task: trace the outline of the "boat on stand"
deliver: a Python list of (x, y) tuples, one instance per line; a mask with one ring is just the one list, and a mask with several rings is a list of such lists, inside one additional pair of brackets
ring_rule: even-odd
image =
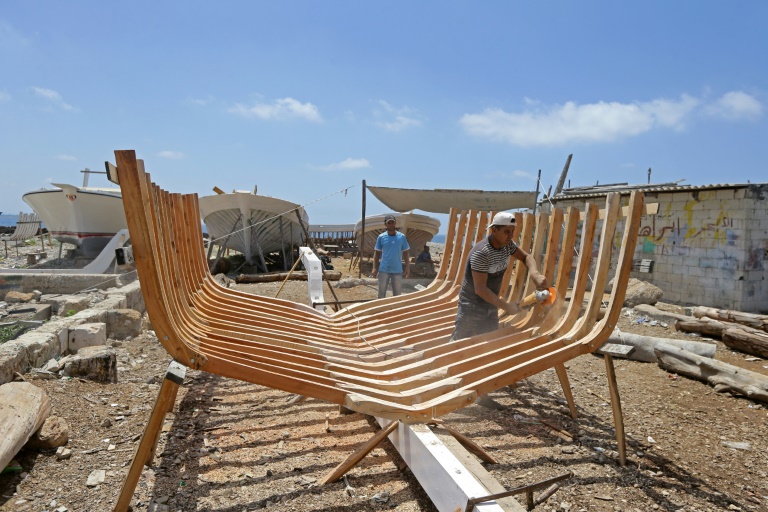
[(284, 271), (292, 265), (293, 247), (302, 245), (309, 222), (308, 215), (302, 207), (297, 204), (281, 199), (256, 193), (256, 189), (252, 192), (235, 189), (232, 193), (224, 193), (220, 188), (214, 187), (215, 195), (204, 196), (199, 198), (200, 213), (209, 235), (209, 243), (237, 251), (243, 254), (246, 264), (260, 268), (264, 271), (268, 271), (267, 258), (271, 253), (282, 253)]
[(21, 197), (38, 215), (51, 236), (60, 242), (75, 245), (78, 255), (88, 258), (95, 258), (119, 231), (127, 227), (120, 188), (89, 186), (90, 174), (108, 174), (104, 172), (91, 171), (87, 168), (81, 171), (84, 175), (82, 187), (63, 183), (52, 183), (55, 188), (44, 188), (26, 193)]
[(357, 244), (364, 256), (369, 257), (373, 255), (376, 240), (378, 236), (386, 230), (384, 221), (386, 214), (395, 216), (397, 230), (406, 235), (410, 247), (409, 252), (413, 257), (418, 256), (426, 243), (430, 241), (439, 232), (440, 222), (437, 218), (411, 212), (391, 213), (365, 216), (365, 234), (362, 238), (362, 220), (357, 222), (354, 229)]

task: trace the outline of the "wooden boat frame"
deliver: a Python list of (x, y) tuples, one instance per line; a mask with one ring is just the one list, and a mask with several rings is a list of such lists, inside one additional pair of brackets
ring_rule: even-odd
[[(634, 192), (630, 195), (612, 289), (604, 317), (598, 318), (609, 274), (616, 227), (623, 210), (619, 194), (608, 194), (600, 237), (594, 241), (599, 209), (588, 203), (583, 223), (576, 208), (535, 215), (516, 213), (520, 246), (532, 254), (558, 293), (558, 300), (550, 308), (537, 305), (514, 316), (503, 318), (498, 331), (451, 342), (459, 292), (470, 247), (486, 234), (491, 212), (450, 212), (444, 260), (434, 281), (423, 291), (356, 304), (329, 315), (305, 305), (224, 288), (211, 277), (206, 264), (196, 194), (171, 194), (153, 183), (133, 151), (115, 151), (116, 166), (110, 176), (121, 188), (137, 269), (149, 317), (160, 341), (174, 360), (165, 379), (115, 510), (127, 510), (144, 463), (151, 461), (163, 418), (173, 404), (186, 367), (340, 404), (355, 411), (406, 423), (426, 423), (473, 403), (477, 397), (554, 367), (574, 418), (576, 414), (564, 363), (578, 356), (595, 351), (607, 340), (618, 320), (630, 274), (643, 206), (643, 194)], [(526, 267), (514, 261), (507, 269), (501, 294), (506, 300), (517, 301), (532, 290)], [(624, 461), (623, 425), (611, 357), (605, 356), (621, 454)], [(565, 300), (573, 267), (574, 249), (580, 223), (581, 235), (570, 301)], [(590, 278), (593, 292), (586, 306), (582, 306)], [(598, 255), (592, 273), (592, 254)]]

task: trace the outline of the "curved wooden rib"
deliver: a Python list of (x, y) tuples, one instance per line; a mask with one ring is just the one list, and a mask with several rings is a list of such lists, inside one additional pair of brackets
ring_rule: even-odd
[[(539, 261), (541, 269), (558, 291), (558, 301), (549, 308), (539, 306), (504, 320), (498, 331), (449, 343), (456, 312), (457, 301), (470, 247), (485, 235), (491, 212), (451, 212), (444, 258), (436, 279), (423, 291), (351, 306), (329, 316), (302, 304), (225, 289), (212, 280), (206, 264), (196, 195), (171, 194), (154, 185), (133, 151), (116, 151), (117, 169), (139, 277), (149, 316), (163, 346), (176, 361), (192, 368), (338, 403), (365, 413), (406, 422), (424, 422), (470, 404), (479, 396), (554, 366), (564, 380), (563, 362), (596, 349), (610, 334), (619, 314), (629, 277), (643, 199), (641, 194), (632, 194), (607, 315), (596, 322), (603, 295), (595, 292), (584, 310), (581, 305), (588, 285), (598, 208), (589, 204), (583, 224), (571, 302), (566, 301), (579, 219), (579, 211), (571, 208), (566, 215), (556, 209), (550, 214), (520, 215), (519, 244)], [(592, 290), (601, 291), (607, 282), (620, 204), (619, 195), (610, 195), (606, 202), (607, 215), (600, 234)], [(532, 290), (525, 266), (515, 262), (504, 277), (503, 296), (515, 301)], [(562, 383), (571, 402), (566, 378)]]

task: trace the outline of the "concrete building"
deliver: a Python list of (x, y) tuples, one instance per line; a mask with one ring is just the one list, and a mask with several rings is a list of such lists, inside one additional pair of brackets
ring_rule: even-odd
[[(663, 301), (684, 305), (698, 305), (756, 313), (768, 313), (768, 183), (755, 184), (726, 184), (695, 186), (679, 186), (675, 184), (651, 185), (629, 185), (623, 184), (566, 189), (551, 198), (541, 201), (545, 210), (550, 203), (559, 208), (574, 206), (582, 210), (586, 202), (597, 203), (602, 208), (608, 192), (620, 192), (624, 206), (632, 190), (644, 191), (646, 203), (658, 203), (658, 213), (645, 214), (635, 253), (636, 269), (632, 276), (654, 284), (664, 291)], [(618, 249), (619, 237), (614, 244)]]

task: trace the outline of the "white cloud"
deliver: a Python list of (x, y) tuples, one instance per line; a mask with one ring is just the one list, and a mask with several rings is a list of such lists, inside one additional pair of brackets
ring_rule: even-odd
[(534, 175), (526, 171), (516, 170), (512, 172), (513, 176), (517, 177), (521, 177), (534, 178)]
[(10, 101), (11, 97), (8, 93), (4, 91), (0, 91), (0, 101)]
[(28, 39), (20, 32), (3, 20), (0, 20), (0, 45), (6, 48), (15, 47), (23, 47), (28, 45)]
[(340, 162), (322, 166), (309, 166), (313, 169), (325, 171), (350, 170), (369, 168), (372, 166), (366, 158), (348, 158)]
[(73, 111), (77, 110), (76, 108), (69, 104), (65, 102), (61, 96), (57, 91), (50, 89), (39, 87), (32, 87), (33, 93), (39, 97), (43, 98), (58, 107), (64, 110)]
[(530, 172), (522, 170), (515, 170), (511, 171), (500, 171), (489, 173), (484, 174), (485, 179), (500, 180), (516, 180), (521, 178), (529, 180), (536, 180), (536, 176)]
[(388, 131), (394, 132), (398, 132), (405, 129), (421, 125), (422, 121), (417, 113), (407, 106), (398, 108), (394, 107), (384, 100), (379, 100), (378, 104), (383, 108), (374, 110), (374, 116), (377, 118), (387, 118), (375, 122), (376, 125), (383, 128)]
[(763, 110), (763, 104), (753, 96), (742, 91), (732, 91), (725, 94), (711, 104), (706, 107), (705, 112), (710, 115), (728, 120), (753, 120), (761, 117)]
[(314, 122), (321, 122), (322, 120), (318, 108), (311, 103), (302, 103), (292, 98), (282, 98), (275, 100), (272, 104), (264, 103), (257, 103), (251, 106), (241, 104), (237, 104), (233, 107), (229, 109), (229, 112), (249, 118), (254, 117), (265, 120), (278, 120), (290, 118), (299, 118)]
[(64, 154), (60, 154), (56, 156), (57, 159), (65, 161), (74, 161), (78, 159), (75, 157), (76, 156)]
[(215, 99), (213, 96), (209, 95), (207, 97), (203, 98), (192, 98), (188, 99), (188, 102), (194, 105), (199, 106), (206, 106), (212, 103)]
[(541, 108), (534, 100), (526, 99), (527, 110), (520, 113), (511, 113), (498, 109), (487, 109), (477, 114), (466, 114), (459, 120), (466, 132), (476, 136), (496, 141), (501, 141), (520, 146), (552, 146), (578, 142), (606, 142), (639, 135), (659, 126), (679, 130), (684, 128), (686, 117), (699, 105), (699, 100), (684, 94), (678, 101), (659, 99), (643, 103), (602, 102), (580, 105), (573, 102)]
[(181, 152), (168, 150), (164, 150), (157, 153), (157, 157), (173, 160), (179, 160), (184, 158), (186, 156)]

